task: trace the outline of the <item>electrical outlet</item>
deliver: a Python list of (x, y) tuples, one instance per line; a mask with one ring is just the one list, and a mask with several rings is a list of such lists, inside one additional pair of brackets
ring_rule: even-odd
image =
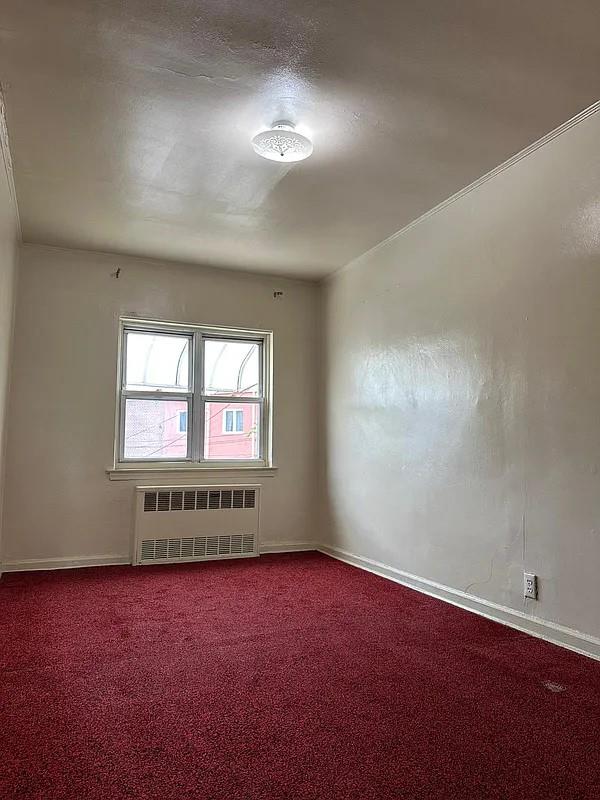
[(524, 573), (524, 598), (530, 598), (536, 600), (537, 598), (537, 576), (532, 573)]

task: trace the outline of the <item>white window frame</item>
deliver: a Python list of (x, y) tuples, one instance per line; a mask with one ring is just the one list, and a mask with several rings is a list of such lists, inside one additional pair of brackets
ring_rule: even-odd
[[(119, 347), (115, 436), (115, 469), (200, 469), (263, 468), (272, 467), (272, 332), (268, 331), (185, 324), (155, 320), (141, 320), (137, 318), (122, 317), (119, 324)], [(187, 435), (188, 457), (178, 459), (124, 458), (125, 401), (132, 397), (143, 399), (188, 400)], [(126, 339), (128, 332), (138, 332), (186, 336), (190, 338), (189, 379), (190, 391), (148, 391), (130, 390), (125, 387), (126, 365)], [(260, 409), (260, 435), (258, 441), (258, 459), (204, 459), (204, 441), (205, 407), (207, 402), (224, 402), (230, 405), (243, 404), (257, 404)], [(205, 394), (204, 379), (204, 343), (208, 340), (252, 341), (260, 344), (259, 357), (259, 392), (257, 397), (235, 397)]]

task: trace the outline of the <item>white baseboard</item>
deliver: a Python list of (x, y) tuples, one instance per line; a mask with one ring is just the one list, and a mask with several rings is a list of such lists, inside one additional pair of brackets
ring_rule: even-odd
[[(85, 567), (119, 565), (126, 565), (131, 564), (131, 558), (127, 556), (111, 555), (103, 555), (105, 556), (61, 558), (37, 559), (4, 562), (1, 567), (0, 573), (65, 569)], [(313, 551), (317, 550), (317, 544), (308, 542), (296, 543), (271, 543), (259, 544), (259, 554)]]
[(103, 555), (105, 556), (62, 558), (54, 558), (35, 560), (10, 561), (2, 563), (2, 572), (9, 572), (32, 571), (66, 569), (86, 567), (118, 565), (124, 565), (131, 564), (131, 557), (115, 555)]
[(298, 552), (315, 551), (319, 548), (316, 543), (307, 542), (295, 543), (286, 543), (267, 542), (259, 544), (259, 554)]
[(375, 574), (489, 619), (589, 657), (600, 660), (600, 639), (556, 623), (528, 615), (524, 613), (403, 571), (384, 564), (329, 545), (319, 545), (317, 549), (323, 553), (344, 562)]

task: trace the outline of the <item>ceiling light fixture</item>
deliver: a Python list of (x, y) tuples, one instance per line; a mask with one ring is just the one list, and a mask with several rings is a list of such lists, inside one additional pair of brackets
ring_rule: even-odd
[(294, 125), (290, 122), (283, 120), (274, 123), (270, 129), (257, 134), (252, 140), (252, 144), (255, 151), (259, 156), (270, 160), (289, 163), (303, 160), (309, 157), (313, 151), (313, 144), (309, 138), (297, 132)]

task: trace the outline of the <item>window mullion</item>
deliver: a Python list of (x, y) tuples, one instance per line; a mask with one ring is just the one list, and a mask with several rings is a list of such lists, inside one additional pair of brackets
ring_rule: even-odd
[(203, 380), (204, 366), (203, 338), (200, 332), (194, 333), (193, 382), (192, 417), (191, 433), (192, 437), (191, 448), (192, 459), (197, 462), (201, 461), (203, 456), (204, 422), (204, 404), (202, 395), (203, 387)]

